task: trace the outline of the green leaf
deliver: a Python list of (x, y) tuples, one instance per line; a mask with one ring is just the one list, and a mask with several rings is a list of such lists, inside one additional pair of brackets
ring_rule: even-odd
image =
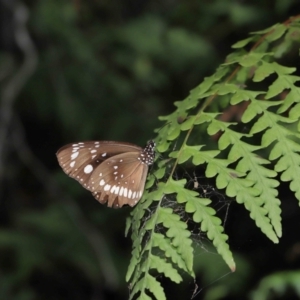
[(207, 233), (208, 238), (212, 241), (218, 252), (223, 258), (233, 272), (235, 269), (235, 264), (233, 259), (232, 254), (227, 243), (228, 236), (223, 233), (224, 229), (221, 225), (222, 221), (217, 217), (215, 216), (216, 212), (213, 208), (207, 206), (208, 203), (210, 203), (209, 199), (204, 199), (196, 197), (190, 197), (186, 205), (186, 211), (193, 214), (193, 220), (197, 223), (201, 223), (201, 230)]
[(177, 251), (177, 250), (172, 244), (172, 240), (159, 233), (154, 233), (153, 236), (153, 246), (158, 248), (163, 251), (163, 252), (167, 258), (171, 258), (172, 262), (180, 268), (185, 271), (188, 272), (188, 270), (184, 261)]
[(166, 277), (171, 278), (169, 279), (176, 283), (180, 283), (182, 281), (182, 277), (179, 274), (176, 269), (174, 269), (172, 265), (161, 258), (157, 256), (153, 255), (151, 255), (148, 259), (150, 260), (145, 263), (149, 263), (150, 265), (150, 269), (152, 268), (156, 270), (160, 273), (161, 273)]
[(242, 48), (248, 44), (249, 43), (251, 42), (256, 38), (252, 36), (252, 37), (247, 38), (236, 43), (232, 45), (232, 48)]
[(251, 67), (257, 65), (261, 60), (264, 56), (271, 55), (271, 54), (264, 53), (250, 52), (250, 53), (244, 56), (239, 60), (239, 64), (244, 67)]
[(148, 300), (149, 296), (146, 294), (146, 290), (148, 290), (154, 295), (157, 300), (166, 300), (166, 297), (163, 289), (161, 285), (154, 277), (149, 274), (145, 274), (145, 276), (140, 279), (135, 285), (130, 294), (130, 298), (128, 299), (133, 299), (133, 298), (140, 290), (140, 296), (139, 294), (138, 299), (143, 299)]
[(267, 34), (266, 38), (269, 42), (273, 42), (273, 41), (277, 40), (282, 37), (282, 35), (286, 32), (287, 28), (288, 27), (283, 24), (277, 24), (274, 28), (272, 32), (268, 35)]
[(286, 75), (282, 75), (282, 76), (278, 78), (271, 84), (267, 93), (265, 97), (267, 99), (269, 99), (283, 92), (283, 90), (292, 88), (295, 82), (300, 80), (300, 78), (295, 77), (297, 76)]
[(191, 245), (192, 243), (191, 239), (189, 238), (191, 234), (187, 227), (186, 223), (181, 221), (179, 216), (173, 213), (171, 209), (161, 208), (159, 211), (158, 219), (158, 223), (162, 223), (164, 227), (168, 229), (165, 235), (172, 240), (172, 245), (177, 248), (178, 253), (179, 253), (184, 261), (188, 271), (194, 277), (193, 266), (193, 249)]
[(273, 64), (265, 61), (262, 61), (261, 63), (255, 71), (253, 79), (254, 82), (260, 82), (264, 80), (267, 77), (274, 73), (275, 73), (274, 67)]

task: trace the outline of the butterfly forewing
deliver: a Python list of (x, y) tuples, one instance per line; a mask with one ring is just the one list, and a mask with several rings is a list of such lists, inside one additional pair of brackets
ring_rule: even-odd
[(155, 143), (150, 141), (144, 149), (132, 144), (109, 141), (91, 141), (65, 145), (57, 153), (58, 161), (64, 172), (81, 183), (83, 187), (91, 191), (96, 199), (101, 203), (107, 203), (111, 207), (121, 207), (125, 204), (133, 206), (138, 202), (142, 195), (148, 170), (148, 166), (152, 164), (154, 159), (154, 151)]
[(90, 141), (86, 142), (83, 142), (71, 144), (66, 145), (58, 150), (57, 155), (59, 163), (62, 168), (66, 174), (80, 182), (85, 188), (89, 189), (88, 184), (89, 179), (94, 169), (101, 163), (112, 156), (125, 152), (132, 151), (138, 152), (142, 151), (142, 148), (131, 144), (106, 141), (102, 142), (96, 141)]

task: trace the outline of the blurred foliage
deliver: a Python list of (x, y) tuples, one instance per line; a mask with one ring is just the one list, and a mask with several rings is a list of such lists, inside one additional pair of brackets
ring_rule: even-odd
[(298, 271), (289, 272), (279, 272), (265, 277), (260, 283), (257, 289), (251, 294), (251, 299), (256, 300), (262, 300), (274, 297), (273, 295), (276, 295), (276, 297), (295, 297), (300, 298), (300, 290), (299, 286), (300, 276), (300, 272)]
[[(230, 44), (246, 37), (248, 32), (255, 31), (285, 20), (299, 10), (298, 0), (234, 1), (230, 0), (196, 1), (118, 1), (44, 0), (19, 2), (0, 0), (0, 76), (1, 80), (0, 133), (4, 131), (0, 167), (0, 299), (127, 299), (128, 293), (124, 278), (129, 261), (131, 244), (124, 237), (125, 219), (131, 209), (113, 210), (99, 205), (90, 194), (64, 175), (59, 168), (54, 154), (61, 145), (74, 141), (94, 139), (121, 140), (142, 144), (153, 137), (153, 129), (158, 126), (157, 116), (173, 111), (172, 102), (185, 98), (192, 88), (213, 72), (230, 51)], [(299, 268), (299, 254), (295, 249), (295, 228), (299, 228), (299, 212), (296, 216), (295, 203), (283, 192), (286, 198), (283, 219), (287, 227), (280, 245), (276, 248), (263, 238), (240, 209), (232, 203), (226, 225), (233, 250), (238, 252), (237, 273), (227, 275), (215, 254), (199, 247), (200, 253), (197, 257), (197, 285), (201, 291), (195, 299), (245, 298), (263, 276), (276, 270)], [(19, 18), (28, 14), (29, 19), (22, 30), (27, 30), (37, 53), (38, 62), (32, 75), (24, 79), (22, 88), (10, 102), (6, 101), (7, 88), (15, 79), (27, 57), (15, 34)], [(165, 281), (167, 299), (190, 299), (196, 283), (190, 282), (179, 290)], [(298, 57), (296, 53), (284, 59), (291, 65), (297, 65)], [(201, 266), (207, 261), (205, 257), (210, 257), (210, 264)], [(20, 5), (26, 5), (28, 11), (20, 9)], [(207, 269), (217, 271), (211, 276)]]

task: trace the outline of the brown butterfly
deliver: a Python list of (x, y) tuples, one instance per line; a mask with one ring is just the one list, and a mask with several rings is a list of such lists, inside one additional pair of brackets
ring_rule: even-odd
[(89, 190), (100, 203), (105, 204), (109, 207), (119, 208), (126, 204), (132, 206), (136, 205), (142, 196), (144, 189), (146, 179), (149, 165), (153, 164), (155, 156), (155, 142), (150, 140), (144, 149), (133, 144), (111, 141), (89, 141), (70, 144), (66, 145), (59, 149), (56, 155), (59, 163), (65, 173), (76, 180), (85, 188)]

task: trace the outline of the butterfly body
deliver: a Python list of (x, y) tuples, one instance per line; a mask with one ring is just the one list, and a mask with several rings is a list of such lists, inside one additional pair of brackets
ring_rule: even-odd
[(111, 141), (89, 141), (65, 145), (57, 151), (58, 162), (66, 174), (75, 179), (85, 188), (89, 190), (99, 202), (103, 204), (107, 203), (107, 206), (117, 208), (121, 207), (125, 204), (133, 206), (139, 201), (143, 193), (149, 165), (153, 163), (155, 155), (155, 143), (151, 140), (144, 149), (133, 144)]

